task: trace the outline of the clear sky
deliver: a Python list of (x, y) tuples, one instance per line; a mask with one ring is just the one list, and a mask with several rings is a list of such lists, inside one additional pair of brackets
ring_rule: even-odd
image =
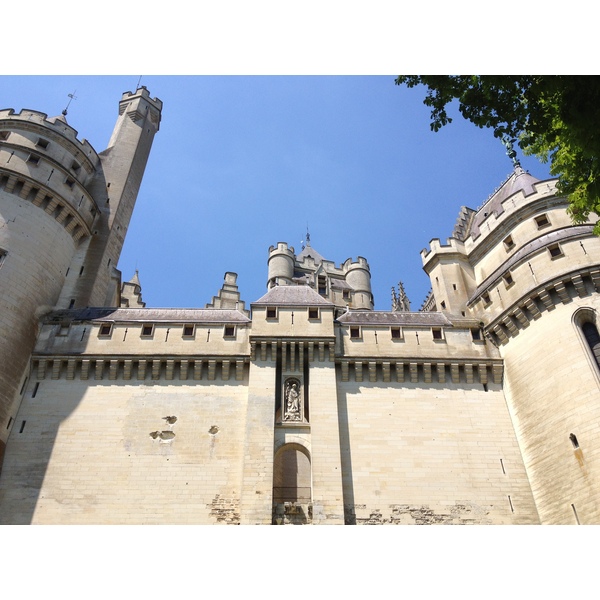
[[(156, 136), (119, 265), (125, 281), (138, 269), (145, 302), (151, 307), (203, 307), (219, 291), (225, 271), (236, 271), (242, 298), (248, 305), (266, 292), (268, 247), (284, 240), (299, 251), (308, 226), (313, 247), (338, 265), (349, 257), (364, 256), (370, 263), (376, 310), (391, 310), (391, 287), (402, 281), (414, 311), (419, 309), (431, 285), (422, 269), (420, 252), (432, 238), (446, 239), (451, 233), (462, 204), (477, 209), (512, 170), (512, 163), (491, 130), (480, 130), (456, 113), (454, 121), (437, 133), (430, 132), (429, 109), (423, 105), (424, 90), (396, 86), (391, 76), (143, 76), (140, 83), (164, 103), (161, 127)], [(140, 76), (0, 76), (1, 108), (35, 109), (52, 116), (60, 114), (74, 92), (67, 116), (68, 122), (99, 152), (106, 147), (116, 119), (121, 93), (136, 89)], [(520, 155), (523, 166), (540, 179), (549, 177), (548, 166)]]

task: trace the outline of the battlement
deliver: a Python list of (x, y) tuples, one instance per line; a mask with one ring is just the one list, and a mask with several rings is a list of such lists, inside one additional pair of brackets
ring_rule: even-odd
[(306, 268), (310, 270), (314, 270), (317, 265), (321, 265), (324, 271), (328, 273), (336, 273), (341, 276), (344, 272), (342, 268), (337, 266), (334, 261), (322, 260), (318, 262), (311, 256), (306, 256), (301, 259), (296, 259), (296, 264), (301, 268)]
[[(336, 274), (343, 276), (349, 271), (355, 269), (362, 269), (370, 272), (369, 264), (365, 258), (359, 256), (355, 262), (352, 258), (349, 258), (338, 266), (334, 261), (324, 260), (319, 262), (324, 271), (330, 274)], [(295, 259), (298, 266), (313, 269), (317, 263), (312, 256), (306, 256), (299, 260)]]
[(95, 217), (100, 210), (88, 187), (97, 170), (100, 159), (89, 142), (77, 140), (77, 131), (66, 124), (63, 118), (49, 119), (45, 113), (27, 110), (15, 115), (11, 108), (0, 112), (0, 151), (1, 161), (0, 186), (4, 191), (29, 201), (57, 218), (73, 236), (76, 241), (84, 235), (89, 235)]
[(295, 257), (295, 251), (293, 246), (288, 246), (287, 242), (277, 242), (276, 246), (271, 245), (268, 251), (270, 255), (274, 253), (284, 253), (291, 257)]
[(135, 98), (140, 97), (144, 98), (157, 108), (157, 110), (161, 111), (163, 106), (163, 102), (156, 97), (151, 99), (148, 89), (144, 86), (139, 87), (134, 94), (129, 91), (122, 93), (121, 103), (124, 102), (129, 101)]
[(46, 113), (28, 109), (24, 109), (19, 113), (15, 113), (13, 109), (2, 109), (0, 112), (0, 131), (18, 130), (29, 131), (40, 133), (40, 128), (44, 129), (43, 135), (60, 137), (71, 142), (86, 157), (94, 162), (98, 160), (97, 153), (91, 145), (86, 139), (79, 140), (77, 131), (66, 122), (63, 117), (53, 117), (49, 119)]
[(364, 269), (370, 271), (369, 265), (367, 261), (364, 257), (358, 256), (356, 262), (351, 258), (346, 259), (346, 261), (342, 264), (342, 268), (345, 273), (352, 269)]
[(446, 244), (442, 243), (439, 238), (435, 238), (430, 241), (430, 250), (424, 249), (421, 251), (421, 255), (424, 265), (435, 255), (443, 254), (449, 257), (456, 254), (467, 255), (464, 242), (452, 237), (447, 239)]

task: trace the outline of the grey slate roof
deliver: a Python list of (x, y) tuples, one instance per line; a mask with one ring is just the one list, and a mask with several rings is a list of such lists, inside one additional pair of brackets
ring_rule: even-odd
[(313, 306), (317, 305), (330, 306), (334, 305), (322, 297), (310, 287), (305, 285), (291, 285), (287, 286), (276, 286), (272, 288), (263, 296), (251, 305), (307, 306), (308, 305)]
[(343, 324), (370, 325), (389, 325), (422, 326), (426, 327), (437, 326), (451, 326), (451, 323), (444, 314), (437, 312), (395, 312), (373, 311), (349, 311), (340, 316), (337, 320)]
[(305, 257), (310, 256), (315, 260), (315, 264), (320, 264), (325, 259), (320, 254), (309, 245), (307, 245), (301, 252), (301, 253), (297, 255), (297, 261), (302, 261)]
[(141, 287), (140, 281), (139, 278), (139, 273), (137, 269), (136, 269), (134, 274), (133, 277), (127, 282), (136, 285), (140, 287)]
[(192, 322), (199, 323), (249, 323), (250, 319), (239, 311), (232, 309), (189, 309), (167, 308), (91, 308), (60, 310), (52, 312), (46, 317), (45, 321), (104, 321), (170, 323)]
[(330, 280), (332, 289), (333, 288), (340, 289), (348, 289), (353, 290), (352, 286), (347, 283), (344, 279), (331, 278)]
[(470, 224), (469, 232), (474, 241), (480, 234), (480, 228), (487, 215), (493, 213), (498, 216), (504, 212), (502, 204), (506, 199), (518, 192), (522, 191), (526, 197), (535, 192), (535, 184), (541, 181), (534, 177), (519, 166), (515, 170), (500, 187), (477, 212)]

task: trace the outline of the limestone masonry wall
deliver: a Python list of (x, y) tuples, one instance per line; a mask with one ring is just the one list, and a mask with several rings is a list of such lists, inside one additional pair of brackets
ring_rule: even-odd
[(0, 523), (120, 524), (167, 523), (239, 523), (245, 420), (247, 404), (247, 382), (159, 382), (87, 381), (63, 379), (29, 383), (11, 441), (11, 452), (7, 455), (5, 472), (0, 483)]
[(535, 523), (539, 521), (517, 442), (500, 385), (490, 383), (487, 392), (478, 384), (434, 383), (424, 386), (407, 382), (387, 384), (338, 380), (338, 392), (346, 522), (359, 524), (490, 523)]

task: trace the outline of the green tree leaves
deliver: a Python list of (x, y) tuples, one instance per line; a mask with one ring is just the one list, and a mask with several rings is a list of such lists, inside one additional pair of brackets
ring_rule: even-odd
[[(585, 222), (591, 212), (600, 213), (600, 77), (580, 76), (398, 76), (396, 85), (405, 85), (410, 88), (420, 85), (428, 87), (424, 103), (431, 108), (431, 130), (436, 131), (452, 121), (446, 111), (447, 104), (458, 99), (460, 114), (477, 126), (491, 128), (496, 137), (506, 140), (516, 140), (524, 153), (536, 156), (545, 162), (550, 161), (550, 172), (559, 178), (558, 186), (559, 192), (569, 197), (569, 211), (575, 223)], [(600, 235), (600, 224), (594, 229)]]

